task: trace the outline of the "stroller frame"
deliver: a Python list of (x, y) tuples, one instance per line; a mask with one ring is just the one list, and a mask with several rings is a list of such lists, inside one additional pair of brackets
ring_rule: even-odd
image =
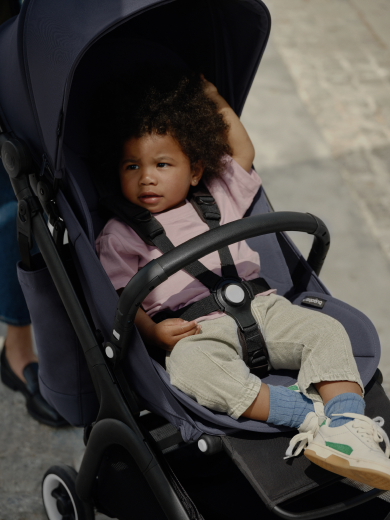
[[(13, 188), (19, 203), (18, 226), (20, 243), (24, 234), (21, 229), (30, 231), (37, 243), (82, 346), (100, 403), (99, 414), (92, 428), (85, 430), (86, 451), (76, 481), (77, 493), (89, 512), (93, 493), (93, 486), (104, 453), (110, 445), (120, 445), (131, 455), (153, 492), (166, 516), (171, 520), (188, 520), (195, 517), (189, 515), (158, 459), (155, 453), (156, 443), (152, 447), (150, 437), (146, 438), (137, 420), (139, 413), (137, 398), (129, 386), (120, 367), (120, 362), (125, 356), (135, 314), (145, 296), (155, 287), (189, 263), (231, 243), (258, 235), (283, 231), (300, 231), (313, 234), (315, 238), (308, 261), (318, 274), (321, 268), (329, 246), (329, 233), (324, 223), (313, 215), (288, 212), (281, 212), (259, 215), (227, 224), (198, 236), (151, 262), (130, 281), (120, 297), (113, 329), (120, 332), (119, 339), (113, 335), (110, 343), (104, 344), (97, 337), (79, 300), (56, 245), (42, 214), (43, 205), (47, 203), (42, 192), (34, 194), (29, 182), (32, 160), (25, 160), (29, 153), (27, 147), (10, 133), (4, 133), (0, 122), (0, 145)], [(282, 518), (309, 520), (340, 512), (364, 503), (382, 494), (383, 490), (373, 489), (345, 502), (301, 514), (292, 513), (278, 505), (272, 511)], [(9, 143), (14, 144), (14, 161), (5, 158), (4, 147), (9, 151)], [(115, 350), (113, 359), (103, 355), (107, 346), (113, 346)], [(19, 171), (11, 172), (7, 165), (11, 162), (22, 165)], [(175, 446), (180, 438), (175, 434), (171, 441)]]
[[(252, 237), (286, 231), (300, 231), (315, 235), (307, 266), (303, 260), (304, 265), (319, 274), (329, 246), (329, 233), (324, 223), (313, 215), (289, 212), (276, 212), (258, 215), (225, 225), (196, 237), (150, 263), (129, 282), (119, 300), (110, 341), (105, 343), (101, 333), (95, 329), (87, 304), (79, 296), (79, 281), (70, 276), (64, 261), (63, 239), (65, 227), (56, 203), (59, 185), (58, 178), (52, 175), (35, 176), (39, 170), (38, 153), (24, 137), (13, 131), (7, 120), (1, 116), (7, 112), (0, 107), (0, 153), (18, 201), (17, 229), (22, 261), (28, 268), (30, 261), (29, 251), (34, 237), (81, 345), (99, 402), (99, 410), (96, 420), (84, 433), (86, 449), (76, 481), (76, 492), (81, 501), (85, 518), (93, 519), (94, 486), (104, 454), (112, 445), (119, 445), (129, 454), (156, 500), (164, 516), (171, 520), (189, 520), (202, 518), (186, 492), (165, 462), (164, 452), (175, 446), (183, 446), (181, 434), (174, 427), (160, 440), (155, 439), (144, 425), (138, 398), (125, 377), (121, 365), (127, 354), (135, 314), (144, 297), (159, 284), (191, 262), (232, 243)], [(382, 494), (382, 490), (373, 489), (349, 500), (323, 508), (299, 513), (291, 512), (278, 504), (271, 511), (281, 518), (308, 520), (338, 513), (366, 502)], [(210, 455), (224, 448), (229, 456), (229, 451), (219, 437), (203, 435), (202, 439), (209, 448)], [(49, 231), (43, 212), (54, 226), (53, 236)], [(44, 174), (50, 169), (45, 157), (40, 171)], [(380, 383), (380, 374), (378, 370), (375, 378)], [(61, 135), (61, 117), (57, 128)], [(108, 357), (106, 348), (112, 348)], [(171, 3), (165, 0), (160, 5)]]

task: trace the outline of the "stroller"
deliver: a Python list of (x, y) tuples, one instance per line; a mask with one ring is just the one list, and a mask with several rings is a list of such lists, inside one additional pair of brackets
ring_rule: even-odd
[[(96, 256), (93, 242), (109, 218), (98, 204), (104, 194), (93, 184), (88, 165), (87, 121), (91, 94), (99, 85), (148, 60), (186, 65), (209, 78), (236, 112), (240, 114), (268, 40), (271, 23), (269, 12), (261, 0), (83, 0), (25, 0), (20, 14), (0, 28), (0, 152), (18, 201), (17, 231), (22, 260), (17, 271), (30, 311), (40, 357), (40, 385), (43, 396), (73, 425), (83, 427), (86, 449), (79, 472), (61, 464), (48, 469), (42, 483), (43, 502), (49, 519), (93, 519), (95, 509), (111, 517), (122, 519), (218, 520), (262, 518), (309, 519), (329, 517), (349, 518), (347, 510), (360, 505), (361, 515), (375, 510), (376, 518), (384, 518), (390, 510), (388, 502), (376, 498), (386, 492), (355, 484), (311, 464), (304, 456), (287, 462), (282, 459), (293, 431), (243, 418), (236, 420), (202, 407), (171, 385), (164, 368), (149, 355), (132, 321), (145, 296), (171, 275), (203, 256), (242, 239), (255, 251), (263, 251), (261, 277), (296, 305), (308, 305), (339, 320), (348, 332), (366, 393), (366, 407), (368, 416), (382, 415), (390, 434), (390, 404), (381, 386), (379, 337), (370, 321), (359, 311), (332, 297), (318, 277), (329, 246), (329, 232), (321, 220), (310, 214), (274, 211), (262, 187), (257, 193), (245, 219), (216, 228), (185, 243), (144, 267), (128, 284), (119, 298)], [(299, 231), (315, 235), (307, 262), (284, 232)], [(288, 386), (296, 380), (296, 371), (270, 371), (264, 379), (267, 383)], [(41, 254), (30, 257), (34, 237)]]

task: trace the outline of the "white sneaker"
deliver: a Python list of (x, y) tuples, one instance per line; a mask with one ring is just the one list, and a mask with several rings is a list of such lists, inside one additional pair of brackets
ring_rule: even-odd
[[(342, 414), (334, 414), (354, 419), (342, 426), (331, 428), (329, 426), (330, 419), (327, 419), (325, 424), (321, 425), (319, 431), (312, 442), (308, 446), (304, 453), (310, 461), (329, 471), (382, 490), (390, 490), (390, 448), (389, 439), (386, 433), (382, 428), (384, 422), (383, 418), (379, 417), (372, 419), (362, 415), (353, 413), (346, 413)], [(384, 453), (379, 444), (384, 440), (386, 448)]]
[[(298, 456), (307, 445), (312, 442), (319, 430), (321, 424), (325, 423), (326, 418), (322, 402), (313, 401), (315, 411), (307, 414), (304, 421), (298, 429), (299, 433), (292, 438), (290, 442), (284, 458), (285, 459)], [(295, 446), (299, 443), (298, 447)]]

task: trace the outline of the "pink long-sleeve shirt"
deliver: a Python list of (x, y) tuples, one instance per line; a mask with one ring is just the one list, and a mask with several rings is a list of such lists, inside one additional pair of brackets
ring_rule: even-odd
[[(114, 217), (106, 225), (96, 240), (96, 249), (101, 262), (116, 290), (123, 288), (136, 273), (149, 262), (162, 254), (156, 247), (146, 245), (142, 240), (130, 227)], [(215, 199), (221, 214), (221, 225), (243, 218), (261, 184), (261, 180), (253, 169), (248, 173), (230, 157), (222, 176), (206, 184)], [(176, 310), (210, 295), (208, 289), (202, 284), (184, 271), (179, 271), (151, 292), (143, 301), (142, 306), (146, 313), (151, 316), (167, 308)], [(153, 215), (161, 223), (173, 245), (177, 246), (190, 239), (209, 230), (207, 224), (202, 221), (191, 204), (187, 200), (184, 206)], [(258, 253), (249, 248), (244, 240), (229, 246), (234, 261), (239, 275), (243, 280), (250, 280), (259, 277), (260, 261)], [(199, 260), (209, 269), (221, 277), (221, 267), (218, 252), (216, 251)], [(222, 313), (216, 312), (198, 319), (198, 321), (220, 317)], [(275, 291), (266, 291), (265, 295)]]

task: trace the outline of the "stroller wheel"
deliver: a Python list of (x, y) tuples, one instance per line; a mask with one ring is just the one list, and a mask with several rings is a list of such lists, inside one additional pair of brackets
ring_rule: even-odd
[(47, 516), (49, 520), (90, 520), (94, 518), (94, 514), (93, 507), (83, 503), (76, 494), (75, 484), (77, 473), (74, 469), (69, 466), (63, 464), (59, 464), (51, 467), (45, 474), (42, 483), (42, 494), (43, 502)]

